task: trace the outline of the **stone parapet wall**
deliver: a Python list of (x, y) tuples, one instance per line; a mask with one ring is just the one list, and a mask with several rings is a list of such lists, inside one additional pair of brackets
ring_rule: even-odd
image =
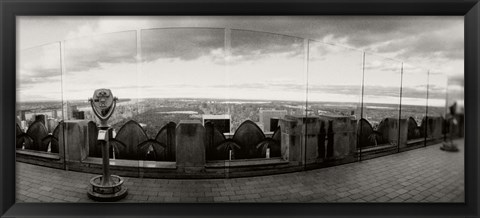
[(319, 117), (319, 121), (325, 125), (327, 140), (326, 147), (326, 158), (337, 159), (342, 159), (348, 156), (353, 156), (356, 150), (356, 146), (357, 142), (356, 138), (356, 126), (351, 117), (345, 116), (330, 116), (324, 115)]
[(317, 117), (300, 117), (288, 116), (279, 123), (282, 130), (282, 157), (288, 161), (306, 165), (315, 164), (352, 157), (356, 149), (356, 141), (355, 126), (350, 117), (346, 116), (331, 116), (324, 115)]
[[(223, 178), (280, 173), (331, 166), (357, 161), (359, 146), (359, 121), (350, 116), (336, 116), (322, 115), (309, 117), (299, 116), (287, 116), (279, 120), (279, 127), (276, 132), (265, 135), (254, 122), (249, 121), (242, 124), (237, 132), (229, 138), (218, 132), (213, 125), (203, 125), (198, 121), (188, 120), (182, 121), (178, 124), (170, 123), (161, 129), (154, 139), (149, 139), (141, 127), (133, 121), (127, 123), (112, 141), (110, 156), (116, 155), (113, 168), (117, 174), (138, 177), (167, 178)], [(96, 140), (98, 130), (95, 123), (78, 120), (60, 122), (51, 134), (42, 122), (35, 122), (29, 132), (24, 133), (17, 127), (17, 150), (17, 157), (19, 161), (63, 169), (96, 173), (100, 172), (101, 162), (91, 160), (102, 156), (98, 154), (100, 144)], [(386, 118), (375, 132), (383, 137), (383, 141), (392, 142), (400, 140), (399, 150), (407, 147), (408, 132), (423, 129), (407, 119)], [(442, 137), (442, 118), (430, 118), (422, 124), (427, 125), (427, 136)], [(127, 159), (129, 150), (137, 154)], [(55, 149), (49, 152), (45, 150), (46, 145)], [(269, 150), (270, 158), (266, 158), (266, 150)], [(22, 149), (25, 145), (35, 149)], [(134, 131), (136, 134), (122, 134)], [(233, 156), (228, 156), (230, 148)]]

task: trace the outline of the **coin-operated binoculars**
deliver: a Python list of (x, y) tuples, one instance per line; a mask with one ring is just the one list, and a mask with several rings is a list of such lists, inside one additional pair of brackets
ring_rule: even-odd
[(93, 111), (100, 121), (98, 136), (97, 140), (102, 147), (103, 171), (103, 175), (93, 177), (90, 181), (91, 186), (88, 190), (88, 195), (91, 199), (99, 201), (115, 201), (121, 199), (127, 195), (127, 188), (123, 186), (124, 179), (115, 175), (111, 175), (109, 169), (109, 149), (110, 145), (109, 141), (112, 136), (112, 128), (106, 123), (115, 110), (117, 98), (114, 97), (110, 89), (98, 89), (94, 91), (93, 98), (89, 99)]

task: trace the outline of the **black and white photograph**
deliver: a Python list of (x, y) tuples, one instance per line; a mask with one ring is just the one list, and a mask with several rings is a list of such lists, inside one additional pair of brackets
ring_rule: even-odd
[(465, 203), (464, 16), (16, 16), (16, 203), (39, 202), (89, 203), (104, 202), (137, 203), (273, 203)]

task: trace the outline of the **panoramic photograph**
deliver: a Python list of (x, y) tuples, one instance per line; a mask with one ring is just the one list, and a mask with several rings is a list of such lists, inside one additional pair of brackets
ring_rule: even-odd
[(73, 202), (174, 203), (293, 202), (312, 203), (373, 202), (398, 203), (465, 203), (464, 146), (464, 16), (111, 16), (17, 16), (16, 101), (16, 202)]

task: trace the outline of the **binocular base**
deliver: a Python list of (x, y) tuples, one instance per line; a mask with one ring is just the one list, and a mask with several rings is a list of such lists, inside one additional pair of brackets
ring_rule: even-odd
[(102, 185), (102, 175), (93, 177), (90, 181), (91, 185), (88, 190), (88, 197), (93, 200), (98, 201), (115, 201), (119, 200), (123, 198), (127, 195), (127, 188), (123, 186), (124, 180), (120, 177), (115, 175), (111, 175), (110, 178), (111, 184), (106, 185)]
[(459, 151), (458, 147), (452, 142), (443, 142), (441, 147), (440, 148), (441, 150), (451, 152), (455, 152)]

